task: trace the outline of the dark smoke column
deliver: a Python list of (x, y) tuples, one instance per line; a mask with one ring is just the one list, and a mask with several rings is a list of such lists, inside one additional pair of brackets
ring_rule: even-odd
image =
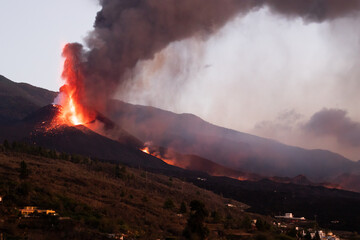
[(306, 21), (312, 21), (319, 22), (336, 18), (358, 11), (360, 7), (360, 0), (224, 0), (99, 0), (102, 8), (98, 13), (94, 25), (95, 29), (86, 40), (90, 51), (76, 50), (83, 53), (82, 60), (82, 69), (84, 78), (83, 93), (79, 94), (83, 96), (82, 103), (100, 110), (105, 106), (108, 99), (112, 97), (117, 88), (127, 79), (126, 75), (131, 74), (131, 70), (139, 60), (151, 59), (155, 53), (166, 47), (169, 43), (194, 36), (207, 37), (223, 26), (235, 16), (266, 6), (270, 7), (273, 13), (281, 15), (287, 18), (301, 17)]

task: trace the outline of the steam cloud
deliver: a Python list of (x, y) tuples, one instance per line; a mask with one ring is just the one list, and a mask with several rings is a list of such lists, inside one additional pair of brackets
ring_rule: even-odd
[(334, 0), (241, 0), (168, 0), (164, 1), (152, 0), (99, 0), (102, 8), (97, 14), (94, 26), (94, 30), (88, 37), (86, 42), (89, 50), (80, 49), (77, 43), (75, 47), (68, 46), (68, 50), (75, 49), (74, 54), (79, 61), (75, 67), (84, 77), (78, 95), (84, 105), (101, 110), (119, 87), (130, 77), (131, 71), (139, 60), (153, 59), (154, 54), (163, 49), (170, 43), (191, 37), (205, 38), (215, 32), (235, 16), (247, 13), (265, 6), (269, 7), (273, 13), (278, 14), (286, 18), (301, 17), (307, 22), (320, 22), (355, 13), (360, 10), (360, 0), (348, 0), (344, 1)]

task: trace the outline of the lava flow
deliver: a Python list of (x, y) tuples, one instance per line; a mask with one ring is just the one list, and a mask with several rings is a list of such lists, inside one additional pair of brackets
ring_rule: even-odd
[(166, 163), (170, 165), (171, 165), (186, 169), (188, 166), (188, 165), (181, 161), (177, 161), (177, 160), (174, 156), (170, 157), (169, 156), (169, 154), (167, 154), (168, 156), (166, 157), (162, 156), (158, 151), (153, 151), (148, 148), (150, 147), (145, 146), (144, 148), (140, 149), (143, 152), (150, 155), (160, 159)]
[(205, 159), (198, 157), (190, 155), (183, 155), (167, 150), (165, 154), (161, 154), (159, 150), (156, 150), (156, 147), (146, 146), (140, 149), (143, 152), (150, 155), (160, 159), (166, 163), (174, 166), (189, 170), (195, 171), (199, 171), (204, 172), (212, 176), (225, 176), (242, 181), (249, 180), (256, 180), (257, 178), (250, 179), (246, 174), (239, 171), (228, 169), (224, 167)]
[(175, 160), (170, 159), (162, 157), (160, 154), (155, 151), (150, 151), (149, 147), (145, 146), (147, 147), (145, 147), (141, 149), (140, 150), (145, 153), (153, 156), (160, 159), (170, 165), (175, 165)]
[(148, 147), (143, 147), (145, 148), (140, 149), (141, 151), (147, 154), (151, 155)]
[(80, 125), (85, 124), (92, 121), (94, 117), (94, 112), (85, 107), (82, 100), (84, 99), (84, 77), (81, 59), (81, 46), (74, 44), (67, 44), (63, 50), (62, 56), (65, 58), (63, 71), (62, 73), (62, 77), (65, 83), (60, 89), (60, 95), (59, 104), (62, 106), (61, 113), (58, 117), (58, 122), (69, 125)]

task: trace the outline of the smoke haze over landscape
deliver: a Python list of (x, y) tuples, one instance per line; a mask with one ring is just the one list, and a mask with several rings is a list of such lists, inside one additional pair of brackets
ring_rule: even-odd
[(360, 32), (356, 27), (359, 21), (358, 15), (354, 14), (327, 21), (312, 21), (293, 16), (285, 18), (275, 14), (268, 6), (252, 11), (245, 15), (236, 17), (208, 38), (204, 39), (197, 36), (174, 42), (156, 54), (153, 59), (139, 61), (128, 80), (119, 90), (117, 98), (139, 104), (150, 105), (177, 112), (191, 112), (213, 123), (230, 128), (276, 139), (285, 143), (310, 148), (323, 148), (338, 152), (354, 160), (359, 160), (360, 150), (353, 145), (343, 141), (334, 135), (320, 135), (303, 128), (313, 115), (325, 108), (346, 111), (349, 118), (354, 122), (359, 122), (360, 112), (356, 105), (359, 86), (359, 73), (358, 69), (360, 46)]

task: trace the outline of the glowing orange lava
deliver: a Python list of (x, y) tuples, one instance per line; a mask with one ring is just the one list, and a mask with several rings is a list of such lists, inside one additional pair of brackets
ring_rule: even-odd
[(237, 177), (231, 177), (234, 178), (240, 181), (244, 181), (249, 180), (245, 177), (239, 177), (235, 178)]
[(143, 147), (145, 148), (139, 149), (145, 153), (149, 154), (150, 155), (151, 155), (149, 151), (149, 148), (147, 147)]
[(171, 165), (186, 169), (186, 165), (181, 164), (179, 164), (183, 162), (179, 161), (181, 162), (177, 161), (175, 158), (170, 158), (161, 156), (157, 151), (150, 151), (149, 147), (145, 147), (141, 149), (139, 149), (143, 152), (150, 155), (162, 160), (163, 161), (168, 164)]
[(157, 151), (150, 150), (146, 145), (146, 147), (139, 149), (143, 152), (150, 155), (162, 160), (163, 161), (168, 164), (174, 166), (190, 170), (203, 171), (207, 173), (212, 176), (226, 176), (240, 181), (244, 181), (249, 180), (246, 176), (242, 176), (229, 174), (227, 174), (220, 171), (219, 173), (216, 169), (209, 170), (206, 170), (206, 168), (202, 169), (194, 168), (191, 167), (192, 163), (185, 159), (180, 160), (180, 161), (175, 157), (169, 157), (172, 155), (167, 154), (166, 158), (163, 156)]
[[(139, 149), (143, 152), (150, 155), (160, 159), (166, 163), (170, 165), (172, 165), (177, 166), (179, 165), (177, 165), (177, 161), (174, 159), (166, 158), (161, 156), (158, 152), (154, 151), (151, 151), (150, 153), (150, 149), (147, 147), (143, 147), (145, 148)], [(179, 166), (179, 167), (183, 167), (181, 166)]]
[(84, 78), (81, 59), (81, 47), (75, 44), (68, 44), (64, 47), (62, 55), (65, 59), (63, 68), (62, 77), (65, 83), (60, 89), (60, 101), (59, 103), (62, 107), (61, 113), (59, 117), (60, 122), (64, 124), (71, 125), (80, 125), (85, 124), (93, 120), (94, 115), (92, 111), (85, 107), (82, 100), (84, 99)]
[(74, 100), (72, 96), (73, 95), (69, 95), (64, 97), (64, 99), (61, 99), (62, 110), (61, 112), (62, 114), (58, 117), (62, 118), (63, 122), (68, 125), (81, 125), (89, 122), (89, 119), (85, 117), (85, 114), (79, 109), (82, 109), (81, 105), (79, 106)]
[(81, 123), (76, 113), (76, 108), (73, 102), (73, 98), (72, 100), (71, 96), (69, 101), (71, 116), (71, 120), (73, 124), (77, 125), (81, 124)]

